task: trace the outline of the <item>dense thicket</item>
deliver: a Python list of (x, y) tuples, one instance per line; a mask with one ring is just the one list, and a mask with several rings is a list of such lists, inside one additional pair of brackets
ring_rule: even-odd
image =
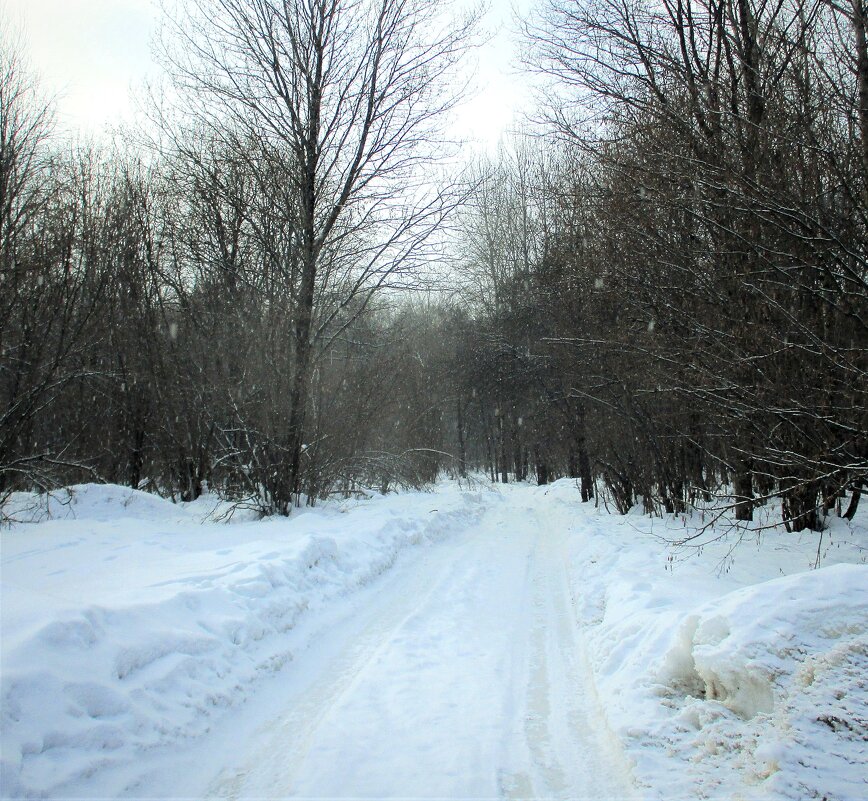
[(601, 479), (622, 512), (642, 497), (646, 507), (677, 511), (711, 493), (732, 499), (738, 519), (750, 520), (755, 504), (779, 494), (787, 526), (820, 528), (823, 515), (851, 492), (851, 516), (868, 470), (868, 285), (868, 183), (868, 64), (864, 4), (846, 6), (810, 0), (619, 3), (606, 0), (550, 0), (540, 21), (527, 27), (531, 65), (553, 79), (553, 98), (545, 110), (551, 135), (563, 144), (554, 164), (548, 145), (529, 172), (526, 156), (506, 158), (479, 191), (465, 249), (475, 269), (489, 272), (492, 297), (480, 304), (477, 319), (490, 334), (475, 345), (502, 370), (522, 375), (523, 381), (499, 384), (489, 403), (507, 414), (497, 427), (512, 444), (499, 446), (503, 454), (530, 449), (541, 479), (555, 472)]
[(426, 392), (436, 354), (413, 334), (412, 313), (389, 310), (386, 294), (414, 286), (439, 249), (433, 235), (456, 204), (455, 194), (430, 178), (443, 151), (440, 120), (458, 96), (451, 77), (473, 31), (474, 19), (447, 18), (435, 0), (290, 3), (273, 0), (184, 0), (168, 22), (163, 56), (173, 89), (153, 107), (152, 139), (113, 153), (79, 147), (67, 150), (50, 138), (51, 124), (11, 47), (0, 52), (0, 176), (2, 219), (2, 375), (0, 379), (0, 494), (16, 487), (47, 486), (88, 477), (143, 486), (184, 499), (195, 499), (206, 486), (284, 515), (299, 500), (362, 484), (424, 483), (436, 475), (440, 419)]
[[(868, 56), (865, 5), (817, 0), (635, 0), (550, 0), (525, 30), (528, 65), (548, 79), (541, 124), (474, 168), (460, 190), (444, 191), (432, 182), (438, 116), (455, 101), (445, 82), (472, 26), (443, 29), (434, 2), (277, 3), (272, 0), (220, 0), (215, 4), (185, 3), (165, 55), (182, 112), (161, 117), (159, 150), (112, 152), (62, 148), (51, 141), (49, 119), (12, 54), (4, 55), (0, 88), (0, 195), (3, 289), (0, 313), (0, 491), (96, 477), (193, 499), (207, 487), (283, 514), (297, 501), (368, 486), (423, 485), (443, 471), (485, 470), (494, 481), (575, 477), (584, 501), (600, 493), (622, 513), (641, 500), (648, 510), (679, 512), (700, 501), (731, 507), (746, 521), (758, 504), (779, 496), (788, 528), (820, 528), (831, 508), (852, 517), (868, 472)], [(442, 260), (442, 223), (459, 210), (449, 271), (435, 300), (407, 299), (432, 259)]]
[[(21, 231), (4, 275), (3, 357), (2, 390), (2, 490), (89, 480), (112, 481), (190, 501), (208, 487), (229, 497), (248, 500), (266, 511), (282, 511), (284, 471), (291, 458), (290, 422), (292, 382), (295, 373), (293, 280), (274, 258), (275, 241), (292, 233), (278, 229), (269, 211), (276, 188), (258, 186), (259, 175), (218, 154), (207, 163), (146, 167), (124, 155), (88, 151), (51, 154), (40, 177), (41, 210)], [(429, 390), (441, 356), (419, 332), (422, 311), (363, 295), (333, 298), (324, 282), (317, 287), (311, 377), (307, 392), (307, 422), (301, 449), (300, 487), (292, 489), (291, 501), (369, 486), (420, 485), (436, 477), (438, 463), (430, 451), (442, 447), (439, 412)]]

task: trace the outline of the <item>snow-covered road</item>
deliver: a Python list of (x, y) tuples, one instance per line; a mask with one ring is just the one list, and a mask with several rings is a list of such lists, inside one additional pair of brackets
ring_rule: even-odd
[(329, 632), (287, 670), (281, 705), (240, 744), (235, 762), (210, 783), (206, 795), (234, 798), (263, 797), (566, 798), (619, 799), (631, 796), (624, 763), (603, 733), (606, 726), (595, 705), (567, 581), (566, 532), (551, 529), (535, 510), (502, 497), (471, 529), (411, 556), (344, 610), (342, 618), (329, 621)]
[[(52, 497), (16, 496), (11, 511), (23, 521), (3, 529), (0, 582), (0, 738), (0, 796), (14, 798), (270, 798), (627, 799), (748, 798), (847, 801), (868, 797), (868, 525), (833, 519), (824, 537), (773, 530), (713, 532), (693, 559), (667, 545), (703, 518), (615, 516), (580, 501), (574, 482), (563, 480), (545, 487), (439, 484), (435, 491), (333, 502), (277, 520), (225, 519), (226, 507), (212, 498), (179, 505), (121, 487), (84, 485)], [(820, 543), (824, 567), (811, 571)]]

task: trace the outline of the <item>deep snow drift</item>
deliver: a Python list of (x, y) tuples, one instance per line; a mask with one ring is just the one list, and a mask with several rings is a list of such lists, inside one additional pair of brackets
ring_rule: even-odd
[[(733, 551), (733, 532), (689, 558), (663, 541), (680, 537), (690, 520), (616, 517), (579, 502), (574, 482), (466, 491), (446, 482), (433, 493), (411, 493), (304, 510), (288, 520), (215, 522), (227, 509), (207, 500), (180, 506), (120, 487), (82, 486), (28, 512), (32, 497), (16, 496), (16, 517), (47, 518), (2, 530), (2, 796), (223, 794), (232, 797), (292, 793), (575, 797), (577, 786), (594, 798), (632, 792), (647, 798), (743, 797), (855, 799), (868, 797), (868, 574), (864, 517), (825, 533), (823, 567), (813, 571), (817, 534), (752, 533)], [(419, 764), (431, 764), (431, 775), (418, 777)], [(195, 764), (182, 778), (179, 764)]]
[[(228, 510), (208, 500), (178, 506), (153, 496), (119, 487), (84, 485), (49, 501), (50, 519), (36, 525), (16, 525), (2, 534), (2, 795), (88, 794), (87, 780), (98, 770), (135, 759), (157, 747), (188, 742), (207, 733), (214, 721), (245, 702), (263, 679), (279, 670), (294, 656), (285, 637), (301, 616), (370, 581), (393, 565), (400, 550), (468, 524), (480, 510), (476, 495), (445, 486), (437, 495), (416, 494), (378, 498), (372, 502), (300, 511), (291, 519), (225, 523), (203, 522)], [(27, 512), (31, 499), (17, 496), (17, 515), (45, 516), (38, 507)]]
[[(764, 529), (774, 512), (762, 509), (754, 531), (719, 528), (698, 538), (699, 549), (674, 548), (668, 544), (701, 529), (701, 515), (652, 520), (636, 515), (598, 520), (580, 518), (573, 523), (574, 597), (585, 632), (597, 689), (606, 702), (607, 718), (632, 760), (637, 781), (655, 798), (707, 798), (868, 799), (868, 519), (863, 509), (854, 526), (836, 518), (823, 536), (821, 568), (814, 569), (820, 535)], [(575, 502), (562, 483), (552, 493), (570, 514)]]

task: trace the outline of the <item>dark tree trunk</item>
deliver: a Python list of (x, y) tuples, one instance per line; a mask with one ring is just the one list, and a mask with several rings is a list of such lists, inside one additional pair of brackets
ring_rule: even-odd
[(582, 502), (588, 502), (594, 498), (594, 484), (590, 466), (590, 461), (586, 450), (583, 448), (579, 453), (579, 466), (581, 486), (580, 489)]
[[(853, 13), (852, 18), (854, 28), (856, 49), (856, 71), (858, 98), (858, 109), (862, 149), (863, 169), (868, 176), (868, 35), (865, 30), (868, 25), (868, 16), (863, 0), (850, 0)], [(868, 184), (864, 190), (868, 194)]]
[(460, 477), (466, 477), (466, 465), (467, 461), (466, 456), (466, 449), (465, 426), (463, 412), (463, 405), (460, 396), (456, 400), (457, 426), (457, 432), (459, 449), (458, 472)]
[(788, 531), (797, 532), (807, 529), (814, 531), (822, 531), (822, 521), (819, 511), (819, 503), (820, 487), (818, 483), (813, 481), (808, 481), (800, 484), (784, 492), (782, 498), (784, 523)]
[(734, 481), (734, 488), (736, 500), (735, 507), (736, 520), (748, 522), (753, 520), (753, 510), (754, 506), (753, 495), (753, 477), (750, 462), (744, 461), (737, 465)]
[(591, 474), (590, 461), (587, 450), (586, 423), (584, 403), (580, 403), (577, 409), (575, 421), (576, 428), (575, 435), (575, 457), (577, 461), (578, 475), (580, 479), (582, 502), (589, 502), (593, 497), (593, 479)]
[(484, 404), (480, 395), (479, 404), (480, 415), (483, 422), (487, 462), (486, 467), (491, 479), (492, 483), (496, 483), (496, 463), (492, 441), (493, 439), (491, 428)]
[(501, 483), (508, 484), (508, 465), (506, 456), (505, 436), (502, 411), (497, 416), (498, 450), (498, 458), (500, 470)]
[(852, 521), (857, 510), (861, 496), (863, 481), (859, 480), (853, 483), (851, 498), (848, 507), (843, 516), (846, 519)]
[(534, 448), (534, 458), (537, 481), (538, 485), (544, 485), (550, 482), (550, 474), (548, 466), (538, 446)]
[(132, 444), (128, 464), (127, 484), (134, 489), (138, 488), (141, 482), (144, 463), (144, 454), (145, 432), (143, 427), (137, 426), (132, 433)]
[(523, 450), (520, 433), (521, 429), (514, 415), (513, 415), (511, 428), (513, 451), (513, 460), (515, 481), (523, 481), (526, 477), (523, 468), (524, 459), (523, 456)]

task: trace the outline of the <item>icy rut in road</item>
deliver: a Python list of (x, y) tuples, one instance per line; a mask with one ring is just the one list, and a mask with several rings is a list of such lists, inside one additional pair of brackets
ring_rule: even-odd
[(272, 716), (245, 740), (241, 755), (203, 790), (210, 797), (402, 797), (477, 798), (516, 797), (620, 799), (632, 796), (625, 764), (605, 734), (605, 725), (594, 706), (566, 576), (566, 534), (547, 525), (537, 512), (508, 496), (498, 497), (479, 523), (444, 543), (431, 546), (383, 580), (329, 629), (327, 645), (315, 646), (286, 671), (288, 690)]

